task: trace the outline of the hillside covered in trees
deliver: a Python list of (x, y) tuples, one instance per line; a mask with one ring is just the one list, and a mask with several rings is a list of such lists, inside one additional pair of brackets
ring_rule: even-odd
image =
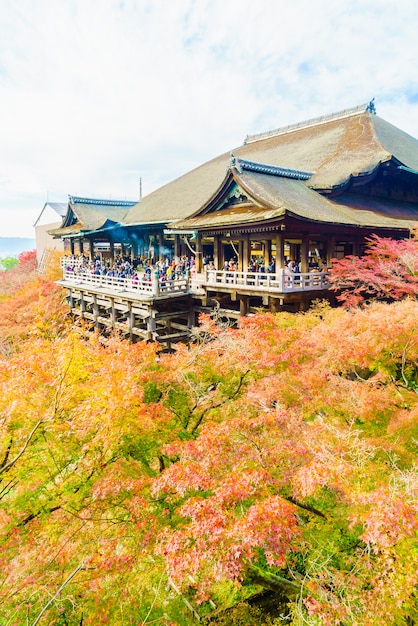
[[(321, 301), (306, 314), (261, 314), (241, 319), (238, 328), (221, 327), (205, 316), (192, 344), (179, 346), (174, 354), (159, 354), (157, 344), (130, 344), (112, 336), (104, 346), (97, 336), (85, 339), (69, 317), (62, 289), (55, 285), (53, 276), (40, 276), (33, 271), (33, 259), (23, 255), (18, 266), (0, 274), (0, 623), (5, 626), (65, 625), (123, 625), (256, 624), (408, 626), (418, 622), (417, 580), (418, 576), (418, 332), (417, 243), (413, 238), (404, 246), (376, 240), (365, 260), (349, 260), (335, 269), (335, 288), (348, 288), (352, 296), (342, 298), (348, 307), (332, 308)], [(278, 610), (265, 614), (248, 599), (268, 589)], [(368, 266), (373, 255), (378, 284), (371, 284)], [(396, 265), (398, 292), (392, 285)]]

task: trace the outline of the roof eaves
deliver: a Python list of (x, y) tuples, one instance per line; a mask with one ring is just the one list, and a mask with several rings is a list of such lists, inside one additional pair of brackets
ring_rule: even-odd
[(399, 170), (403, 170), (413, 174), (418, 175), (418, 170), (413, 169), (403, 165), (399, 165), (398, 168)]
[(333, 185), (326, 187), (319, 185), (308, 185), (309, 188), (319, 193), (328, 194), (334, 191), (343, 191), (348, 188), (350, 184), (353, 180), (360, 179), (367, 179), (374, 178), (377, 174), (380, 167), (384, 164), (388, 165), (392, 159), (392, 156), (388, 154), (387, 160), (380, 160), (372, 169), (365, 171), (361, 172), (351, 173), (348, 177), (341, 181)]

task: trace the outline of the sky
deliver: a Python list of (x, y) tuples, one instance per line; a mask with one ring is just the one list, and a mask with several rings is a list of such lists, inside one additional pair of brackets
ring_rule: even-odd
[(0, 0), (0, 237), (34, 237), (34, 224), (46, 202), (67, 202), (68, 195), (137, 200), (142, 186), (142, 196), (209, 160), (244, 143), (245, 137), (366, 103), (374, 97), (378, 115), (418, 139), (418, 2), (412, 0), (368, 2), (353, 0)]

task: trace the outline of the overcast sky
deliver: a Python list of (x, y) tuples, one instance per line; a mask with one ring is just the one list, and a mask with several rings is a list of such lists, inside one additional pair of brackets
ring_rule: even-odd
[(410, 0), (370, 2), (351, 0), (0, 0), (0, 236), (34, 237), (33, 225), (46, 201), (67, 202), (68, 194), (104, 198), (138, 199), (140, 177), (144, 195), (202, 163), (243, 143), (246, 135), (266, 131), (368, 102), (374, 96), (378, 115), (418, 138), (418, 1)]

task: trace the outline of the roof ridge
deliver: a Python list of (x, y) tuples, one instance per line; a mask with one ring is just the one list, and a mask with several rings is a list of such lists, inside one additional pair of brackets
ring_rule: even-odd
[(333, 113), (310, 119), (297, 123), (289, 125), (270, 131), (263, 132), (258, 134), (247, 135), (243, 145), (262, 139), (288, 133), (293, 131), (318, 125), (331, 121), (348, 117), (355, 115), (359, 113), (368, 111), (375, 114), (373, 99), (372, 101)]
[(112, 206), (116, 206), (131, 207), (138, 203), (136, 201), (118, 200), (96, 199), (69, 195), (69, 200), (71, 204), (87, 204), (103, 206), (103, 205)]
[(231, 154), (230, 167), (235, 167), (240, 173), (244, 170), (277, 176), (302, 180), (308, 180), (313, 174), (313, 172), (304, 171), (296, 169), (262, 163), (243, 159), (236, 157), (232, 152)]

